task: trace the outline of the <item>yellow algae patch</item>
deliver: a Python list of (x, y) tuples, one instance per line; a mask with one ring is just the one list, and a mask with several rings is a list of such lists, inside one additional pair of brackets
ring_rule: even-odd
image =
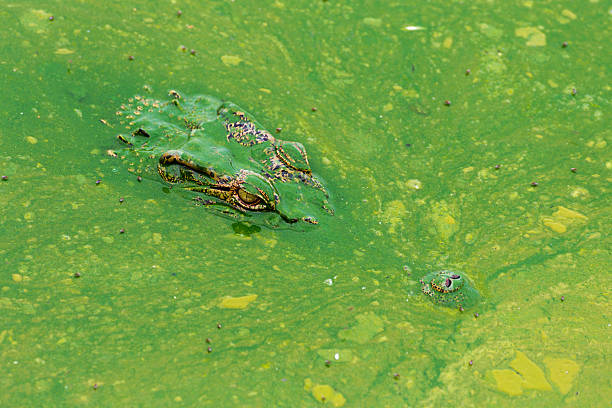
[(258, 295), (254, 294), (250, 294), (252, 295), (248, 295), (240, 297), (235, 297), (227, 296), (223, 297), (219, 305), (221, 308), (236, 309), (241, 309), (246, 308), (249, 304), (257, 299)]
[(535, 363), (530, 360), (521, 352), (517, 350), (515, 359), (510, 363), (510, 367), (517, 371), (523, 378), (522, 387), (529, 389), (544, 390), (552, 390), (552, 388), (546, 379), (543, 372)]
[(569, 220), (579, 220), (584, 221), (588, 220), (588, 217), (576, 211), (571, 210), (562, 206), (559, 206), (557, 212), (553, 213), (553, 217), (558, 218), (563, 218)]
[(31, 9), (23, 14), (19, 19), (21, 23), (25, 28), (38, 34), (44, 33), (48, 31), (49, 22), (49, 18), (51, 14), (43, 10), (37, 9)]
[(38, 141), (35, 137), (31, 136), (27, 136), (26, 139), (28, 142), (28, 143), (32, 144), (36, 144)]
[(407, 215), (407, 211), (405, 206), (403, 202), (399, 200), (393, 200), (387, 204), (385, 209), (381, 216), (383, 222), (390, 224), (389, 233), (396, 233), (396, 227), (402, 224), (403, 220)]
[(544, 218), (542, 222), (545, 226), (558, 233), (563, 233), (567, 231), (567, 227), (563, 224), (559, 222), (557, 222), (552, 219), (548, 218)]
[(492, 370), (492, 374), (496, 382), (497, 388), (500, 391), (513, 396), (520, 395), (524, 392), (521, 385), (523, 380), (517, 373), (511, 370), (507, 369), (502, 370)]
[(21, 282), (23, 280), (23, 276), (20, 274), (12, 274), (12, 278), (14, 282)]
[(328, 385), (314, 384), (308, 377), (304, 382), (304, 389), (307, 391), (311, 391), (314, 398), (321, 402), (328, 403), (335, 407), (342, 407), (346, 403), (346, 399), (342, 394), (338, 392)]
[(382, 25), (382, 20), (377, 18), (367, 17), (363, 19), (364, 24), (375, 27), (378, 27)]
[(544, 359), (544, 363), (547, 367), (549, 372), (549, 376), (552, 382), (558, 387), (562, 394), (567, 394), (572, 387), (574, 381), (580, 369), (579, 365), (572, 360), (559, 358), (547, 358)]
[(451, 37), (447, 37), (443, 42), (443, 47), (447, 48), (451, 48), (451, 47), (453, 43), (453, 38)]
[(227, 66), (235, 66), (239, 65), (242, 60), (240, 57), (236, 56), (225, 55), (221, 57), (222, 62)]
[(383, 106), (383, 111), (386, 112), (393, 110), (393, 105), (390, 103), (387, 104)]
[(441, 201), (441, 202), (433, 204), (428, 216), (429, 219), (435, 227), (439, 235), (443, 240), (447, 240), (458, 231), (459, 227), (458, 223), (451, 214), (451, 210), (445, 201)]
[(565, 9), (562, 11), (562, 15), (569, 18), (573, 20), (577, 18), (577, 16), (572, 12), (569, 10)]
[(526, 46), (546, 46), (546, 38), (545, 34), (541, 32), (538, 28), (534, 27), (524, 27), (522, 28), (517, 28), (515, 31), (515, 35), (519, 37), (526, 38), (527, 40)]
[(580, 213), (561, 206), (559, 206), (557, 211), (553, 213), (551, 217), (543, 217), (542, 222), (545, 226), (558, 233), (563, 233), (567, 231), (567, 225), (579, 221), (584, 221), (588, 220), (588, 217)]
[(404, 184), (404, 187), (413, 190), (420, 190), (422, 187), (422, 183), (420, 180), (416, 179), (409, 179), (411, 180), (407, 180)]
[(65, 48), (60, 48), (55, 51), (55, 54), (60, 55), (67, 55), (72, 54), (76, 51)]

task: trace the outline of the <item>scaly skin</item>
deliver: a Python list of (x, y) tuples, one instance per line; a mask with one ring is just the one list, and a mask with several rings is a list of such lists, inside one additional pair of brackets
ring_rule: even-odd
[(462, 307), (466, 309), (472, 307), (479, 301), (480, 297), (479, 293), (473, 288), (467, 278), (462, 273), (445, 270), (428, 273), (420, 281), (423, 293), (429, 296), (436, 303), (449, 307), (457, 308)]
[(234, 104), (208, 96), (185, 97), (174, 91), (170, 91), (169, 100), (164, 102), (138, 97), (133, 98), (116, 113), (127, 132), (118, 135), (119, 140), (129, 146), (123, 158), (130, 160), (131, 170), (137, 173), (150, 173), (154, 169), (148, 159), (156, 160), (155, 169), (164, 181), (190, 191), (203, 194), (206, 198), (199, 195), (194, 198), (197, 203), (209, 206), (224, 204), (226, 214), (249, 214), (257, 212), (275, 213), (286, 223), (302, 223), (317, 224), (322, 215), (334, 213), (328, 202), (329, 194), (322, 184), (312, 173), (304, 146), (297, 142), (279, 140), (270, 134), (247, 113)]

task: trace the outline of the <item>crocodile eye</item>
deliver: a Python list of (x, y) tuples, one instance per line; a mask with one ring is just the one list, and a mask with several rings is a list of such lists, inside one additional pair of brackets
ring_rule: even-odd
[(445, 285), (446, 287), (450, 287), (452, 283), (450, 279), (447, 278), (445, 281)]
[(454, 274), (451, 276), (451, 279), (459, 279), (460, 277), (460, 275)]
[(260, 197), (250, 193), (244, 190), (240, 189), (239, 191), (238, 189), (238, 196), (241, 201), (248, 206), (256, 205), (260, 203), (262, 200)]

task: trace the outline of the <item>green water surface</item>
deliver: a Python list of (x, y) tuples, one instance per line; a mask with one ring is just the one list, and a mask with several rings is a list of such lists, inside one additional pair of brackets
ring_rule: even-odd
[[(4, 0), (0, 8), (0, 85), (0, 153), (0, 223), (0, 406), (248, 406), (316, 407), (483, 406), (610, 406), (612, 317), (610, 313), (612, 137), (610, 107), (610, 3), (598, 0), (559, 1), (189, 0), (146, 1)], [(248, 110), (270, 130), (282, 127), (281, 138), (305, 144), (312, 167), (331, 193), (336, 214), (309, 231), (266, 228), (222, 218), (166, 188), (159, 178), (147, 177), (140, 181), (106, 150), (118, 148), (115, 110), (135, 94), (164, 99), (170, 89), (228, 99)], [(461, 312), (436, 306), (422, 293), (418, 278), (437, 268), (466, 272), (484, 299), (474, 309)]]

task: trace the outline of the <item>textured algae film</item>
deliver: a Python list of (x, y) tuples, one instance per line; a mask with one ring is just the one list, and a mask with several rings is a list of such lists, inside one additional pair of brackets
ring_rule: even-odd
[[(602, 1), (411, 2), (339, 1), (111, 1), (7, 0), (0, 9), (0, 80), (6, 97), (0, 100), (0, 317), (0, 406), (444, 406), (609, 406), (610, 307), (612, 156), (610, 152), (610, 6)], [(221, 104), (201, 117), (184, 111), (196, 95), (209, 95)], [(142, 100), (169, 103), (171, 116), (144, 115), (137, 107)]]

